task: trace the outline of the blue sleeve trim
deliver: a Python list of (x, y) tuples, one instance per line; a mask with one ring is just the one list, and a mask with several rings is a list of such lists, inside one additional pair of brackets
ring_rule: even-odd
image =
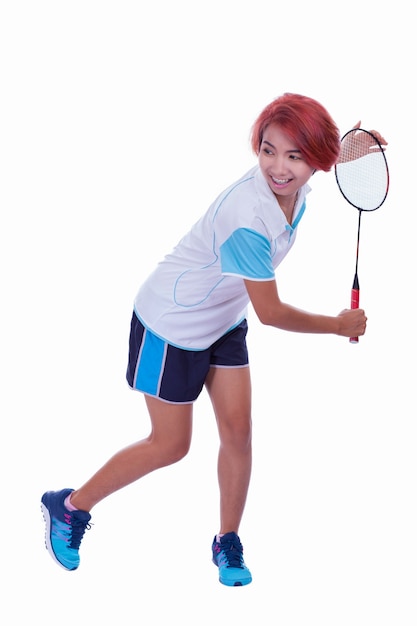
[(273, 279), (275, 276), (271, 258), (271, 249), (270, 242), (262, 235), (258, 232), (247, 228), (240, 228), (232, 233), (232, 234), (220, 247), (221, 271), (226, 274), (235, 274), (249, 279), (266, 280)]

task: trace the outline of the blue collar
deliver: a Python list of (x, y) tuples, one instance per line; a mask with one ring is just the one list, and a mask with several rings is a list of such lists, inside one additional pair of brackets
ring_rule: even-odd
[(285, 228), (290, 234), (290, 239), (298, 225), (304, 213), (306, 208), (306, 204), (305, 201), (304, 201), (292, 225), (286, 224)]

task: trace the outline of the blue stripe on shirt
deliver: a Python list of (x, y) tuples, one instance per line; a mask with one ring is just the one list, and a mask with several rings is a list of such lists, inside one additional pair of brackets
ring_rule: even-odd
[(220, 246), (221, 267), (222, 273), (235, 274), (249, 279), (266, 280), (273, 279), (275, 275), (272, 263), (270, 242), (262, 235), (258, 232), (247, 228), (239, 228), (233, 232), (231, 236)]

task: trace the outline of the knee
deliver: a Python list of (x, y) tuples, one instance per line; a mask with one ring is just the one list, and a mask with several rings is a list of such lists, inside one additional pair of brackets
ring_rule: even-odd
[(250, 450), (252, 441), (252, 425), (250, 417), (245, 420), (240, 419), (238, 420), (230, 420), (219, 429), (221, 444), (232, 448), (241, 450), (242, 452)]
[(153, 444), (155, 457), (159, 460), (158, 466), (167, 466), (178, 462), (184, 458), (188, 454), (190, 447), (190, 440), (188, 439), (169, 440), (159, 441), (155, 438), (151, 438), (150, 443)]
[(169, 459), (169, 463), (172, 464), (178, 462), (184, 458), (188, 454), (190, 447), (190, 441), (179, 441), (181, 442), (174, 443), (167, 448), (167, 458)]

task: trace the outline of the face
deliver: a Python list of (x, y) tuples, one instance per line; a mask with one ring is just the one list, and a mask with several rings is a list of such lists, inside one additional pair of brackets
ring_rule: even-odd
[(281, 129), (279, 125), (271, 124), (266, 128), (264, 132), (259, 154), (259, 166), (270, 188), (282, 205), (290, 204), (294, 199), (298, 189), (308, 181), (314, 171), (312, 167), (306, 163), (302, 156), (300, 151), (294, 143)]

